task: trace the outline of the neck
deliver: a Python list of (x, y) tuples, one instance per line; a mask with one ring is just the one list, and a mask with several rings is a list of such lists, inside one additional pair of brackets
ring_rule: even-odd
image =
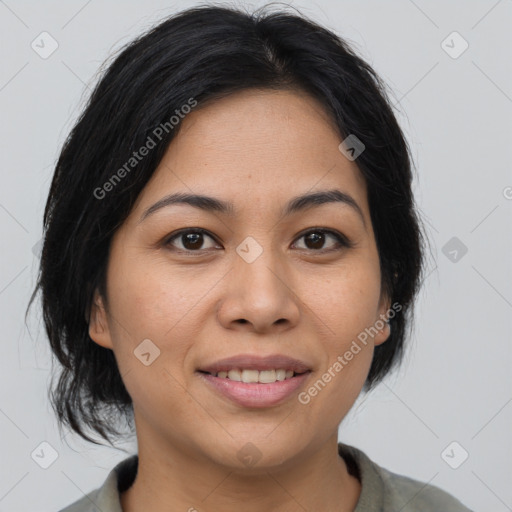
[(320, 449), (294, 459), (293, 464), (282, 464), (275, 467), (249, 471), (243, 471), (219, 465), (207, 459), (201, 459), (182, 447), (165, 445), (166, 449), (162, 451), (162, 442), (146, 443), (139, 441), (139, 459), (137, 475), (131, 487), (120, 495), (123, 512), (137, 512), (148, 509), (157, 512), (176, 510), (195, 512), (203, 510), (221, 510), (225, 512), (238, 512), (242, 506), (245, 512), (258, 512), (265, 510), (276, 512), (288, 512), (300, 510), (336, 510), (340, 512), (350, 512), (354, 510), (361, 491), (359, 480), (349, 474), (344, 460), (338, 453), (336, 432)]

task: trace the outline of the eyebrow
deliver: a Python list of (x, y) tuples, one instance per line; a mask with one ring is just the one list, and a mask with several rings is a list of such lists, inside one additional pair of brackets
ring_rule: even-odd
[[(209, 212), (216, 212), (232, 217), (235, 213), (235, 209), (233, 203), (209, 196), (197, 194), (183, 193), (178, 192), (166, 196), (161, 199), (144, 211), (140, 218), (139, 223), (146, 219), (150, 215), (163, 208), (178, 204), (184, 204)], [(352, 196), (346, 193), (336, 189), (332, 189), (305, 194), (292, 198), (281, 211), (281, 215), (285, 217), (298, 212), (329, 203), (339, 203), (350, 206), (361, 218), (366, 228), (366, 223), (362, 210)]]

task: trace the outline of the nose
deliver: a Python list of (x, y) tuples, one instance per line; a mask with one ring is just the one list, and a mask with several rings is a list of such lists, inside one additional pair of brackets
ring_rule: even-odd
[(291, 272), (286, 268), (286, 264), (268, 250), (264, 250), (254, 261), (249, 262), (236, 255), (232, 270), (226, 275), (227, 283), (218, 312), (218, 319), (226, 329), (237, 329), (261, 333), (282, 332), (294, 327), (299, 322), (301, 302), (296, 292)]

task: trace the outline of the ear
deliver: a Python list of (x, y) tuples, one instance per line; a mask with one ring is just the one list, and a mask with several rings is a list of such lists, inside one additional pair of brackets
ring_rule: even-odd
[(387, 322), (388, 316), (388, 312), (391, 306), (391, 301), (387, 294), (383, 293), (380, 300), (379, 304), (378, 317), (376, 318), (375, 325), (376, 329), (378, 329), (378, 333), (374, 337), (374, 345), (377, 346), (385, 342), (389, 337), (391, 333), (391, 329), (389, 324)]
[(89, 335), (94, 342), (105, 348), (113, 349), (113, 347), (110, 333), (107, 318), (107, 314), (104, 305), (104, 301), (97, 288), (94, 293), (89, 319)]

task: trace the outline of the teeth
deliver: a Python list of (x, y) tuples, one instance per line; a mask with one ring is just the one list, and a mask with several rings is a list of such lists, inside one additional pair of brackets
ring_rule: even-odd
[(232, 380), (239, 381), (241, 381), (241, 373), (237, 370), (230, 370), (228, 373), (228, 378)]
[(244, 369), (241, 373), (241, 381), (245, 383), (257, 383), (258, 381), (259, 375), (259, 371), (255, 370), (246, 370)]
[(221, 371), (214, 375), (220, 378), (228, 378), (231, 380), (247, 383), (273, 383), (277, 381), (282, 381), (286, 379), (292, 378), (294, 374), (294, 370), (276, 369), (260, 371), (249, 369), (237, 370), (239, 369), (232, 369), (227, 372), (225, 371)]
[(260, 383), (271, 383), (276, 382), (277, 378), (276, 377), (276, 371), (274, 370), (268, 370), (264, 371), (260, 371), (259, 373), (259, 377), (258, 379)]

